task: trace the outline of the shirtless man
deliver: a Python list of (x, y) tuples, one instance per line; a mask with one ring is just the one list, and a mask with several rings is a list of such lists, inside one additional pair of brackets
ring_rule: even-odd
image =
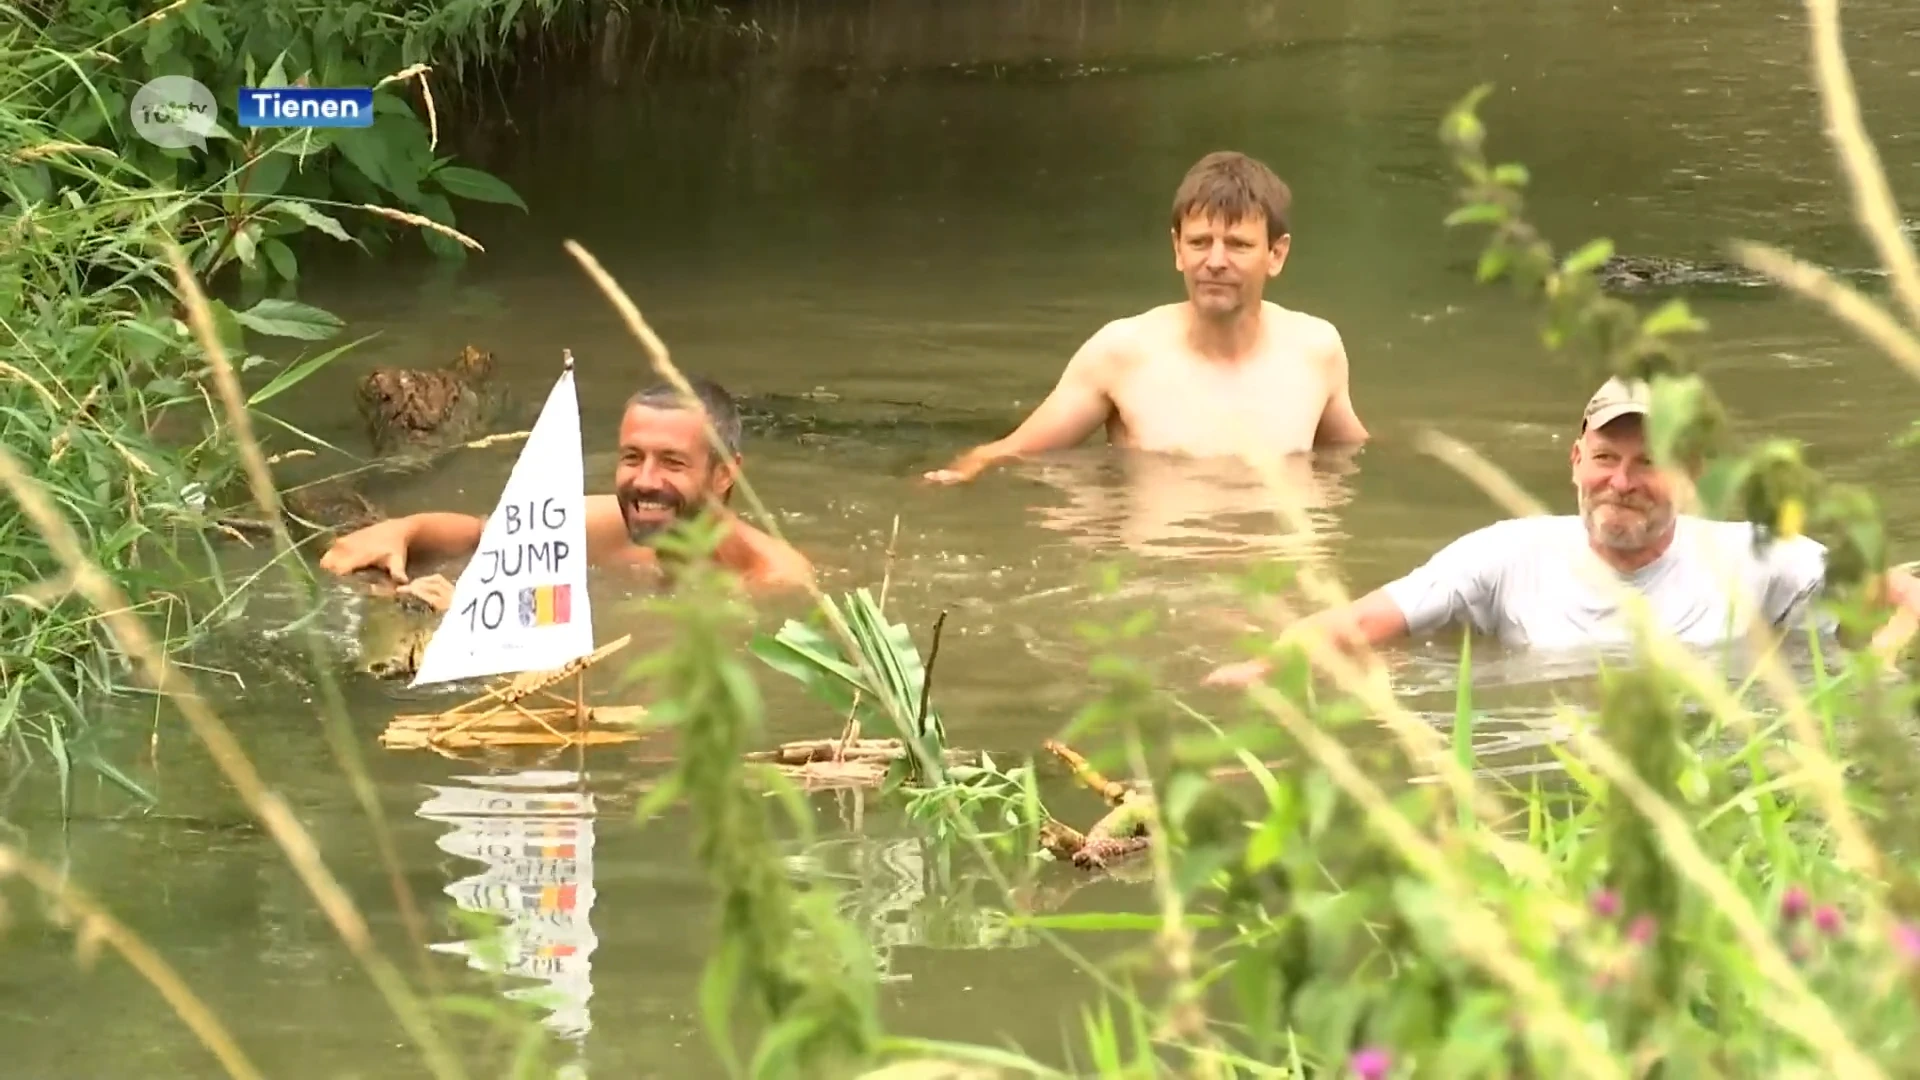
[[(1703, 648), (1737, 640), (1755, 620), (1785, 631), (1804, 621), (1826, 582), (1826, 548), (1805, 535), (1775, 540), (1758, 552), (1750, 522), (1711, 520), (1677, 513), (1671, 476), (1653, 466), (1644, 431), (1651, 400), (1646, 384), (1612, 379), (1588, 402), (1570, 458), (1578, 515), (1526, 517), (1498, 522), (1454, 540), (1418, 569), (1340, 608), (1318, 613), (1289, 628), (1288, 636), (1311, 628), (1349, 652), (1454, 626), (1467, 626), (1513, 647), (1561, 650), (1628, 644), (1632, 633), (1618, 597), (1618, 586), (1642, 595), (1656, 623), (1685, 644)], [(1884, 654), (1902, 648), (1920, 623), (1920, 582), (1897, 568), (1884, 578), (1884, 594), (1896, 610), (1871, 645)], [(1207, 682), (1240, 687), (1265, 677), (1269, 665), (1257, 659), (1216, 668)]]
[[(811, 564), (800, 552), (743, 521), (727, 507), (740, 463), (741, 422), (733, 399), (717, 383), (693, 379), (699, 408), (692, 408), (669, 383), (654, 386), (630, 398), (619, 429), (619, 455), (612, 494), (588, 495), (585, 501), (589, 563), (660, 568), (652, 540), (670, 526), (708, 512), (720, 520), (724, 530), (712, 557), (749, 586), (776, 588), (801, 585), (811, 579)], [(409, 582), (408, 567), (412, 561), (470, 556), (479, 543), (486, 519), (459, 513), (425, 512), (374, 524), (338, 539), (320, 560), (322, 568), (343, 576), (368, 567), (385, 570), (394, 581), (439, 607), (451, 598), (451, 586), (442, 580), (429, 587)], [(705, 432), (701, 409), (710, 415), (729, 453), (716, 456)]]
[(1263, 164), (1240, 153), (1218, 152), (1205, 156), (1189, 171), (1175, 194), (1170, 228), (1175, 265), (1186, 281), (1187, 300), (1109, 322), (1073, 355), (1052, 392), (1012, 434), (964, 453), (946, 468), (925, 474), (933, 483), (966, 483), (998, 461), (1076, 445), (1104, 425), (1112, 445), (1195, 456), (1250, 454), (1267, 457), (1301, 453), (1323, 445), (1359, 445), (1369, 436), (1351, 401), (1347, 357), (1340, 334), (1328, 321), (1263, 300), (1266, 282), (1280, 273), (1290, 247), (1288, 187)]

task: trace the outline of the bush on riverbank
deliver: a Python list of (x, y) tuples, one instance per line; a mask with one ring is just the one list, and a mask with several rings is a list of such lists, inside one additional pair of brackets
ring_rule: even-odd
[[(505, 31), (538, 26), (570, 7), (568, 0), (468, 5), (221, 4), (184, 0), (142, 15), (107, 2), (28, 7), (0, 38), (0, 326), (0, 438), (27, 461), (83, 529), (92, 554), (177, 643), (242, 610), (231, 594), (209, 610), (193, 610), (174, 590), (207, 574), (218, 535), (206, 514), (237, 480), (236, 449), (212, 399), (205, 356), (186, 330), (162, 246), (174, 242), (217, 297), (211, 308), (224, 345), (256, 382), (249, 404), (264, 407), (339, 353), (340, 319), (292, 298), (301, 273), (296, 250), (303, 242), (350, 243), (372, 252), (410, 233), (442, 257), (463, 255), (469, 242), (455, 230), (455, 199), (520, 204), (513, 190), (484, 172), (455, 164), (439, 143), (459, 74), (507, 51)], [(98, 696), (113, 692), (124, 671), (111, 636), (66, 589), (44, 543), (10, 504), (0, 512), (0, 673), (0, 727), (14, 763), (35, 759), (34, 740), (65, 773), (75, 762), (93, 765), (132, 790), (136, 786), (78, 741)], [(236, 127), (232, 104), (240, 86), (377, 84), (375, 127), (322, 133)], [(141, 84), (161, 75), (192, 75), (214, 92), (222, 123), (203, 148), (161, 148), (135, 133), (129, 105)], [(437, 108), (424, 64), (445, 59), (453, 71)]]

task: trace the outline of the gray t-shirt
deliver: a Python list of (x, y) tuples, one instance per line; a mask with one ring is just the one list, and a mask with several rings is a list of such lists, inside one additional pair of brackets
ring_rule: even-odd
[(1577, 516), (1538, 516), (1502, 521), (1467, 534), (1440, 550), (1423, 566), (1384, 587), (1416, 636), (1453, 624), (1465, 624), (1508, 645), (1552, 649), (1629, 644), (1632, 629), (1608, 579), (1638, 590), (1661, 625), (1684, 643), (1700, 646), (1721, 645), (1745, 633), (1748, 618), (1756, 614), (1776, 627), (1800, 618), (1824, 583), (1826, 548), (1805, 536), (1775, 541), (1756, 553), (1751, 523), (1682, 516), (1677, 519), (1675, 541), (1658, 560), (1628, 575), (1606, 566), (1590, 549), (1585, 526)]

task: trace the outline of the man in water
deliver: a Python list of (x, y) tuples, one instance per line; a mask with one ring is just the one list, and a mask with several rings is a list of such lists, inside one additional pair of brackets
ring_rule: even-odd
[(1347, 357), (1341, 336), (1328, 321), (1263, 300), (1266, 282), (1280, 273), (1290, 247), (1290, 189), (1266, 166), (1243, 154), (1216, 151), (1192, 167), (1175, 193), (1170, 227), (1175, 265), (1185, 279), (1187, 300), (1107, 323), (1077, 350), (1047, 398), (1008, 436), (969, 451), (925, 478), (938, 483), (966, 483), (997, 461), (1077, 445), (1104, 424), (1112, 445), (1195, 456), (1250, 454), (1265, 458), (1307, 452), (1318, 446), (1363, 444), (1368, 435), (1351, 402)]
[[(1417, 570), (1342, 607), (1312, 615), (1293, 628), (1323, 631), (1335, 645), (1352, 650), (1461, 623), (1512, 646), (1557, 649), (1628, 643), (1632, 632), (1613, 587), (1623, 585), (1643, 596), (1656, 623), (1682, 642), (1698, 646), (1720, 645), (1743, 635), (1754, 617), (1780, 629), (1804, 618), (1825, 584), (1826, 549), (1808, 537), (1777, 538), (1757, 554), (1752, 522), (1710, 520), (1676, 513), (1670, 477), (1654, 467), (1644, 437), (1650, 397), (1647, 385), (1611, 379), (1589, 400), (1570, 458), (1579, 514), (1509, 519), (1474, 531), (1448, 545)], [(1873, 645), (1885, 649), (1910, 636), (1920, 611), (1920, 582), (1897, 569), (1886, 576), (1886, 596), (1899, 609)], [(1222, 666), (1208, 677), (1208, 683), (1241, 686), (1264, 677), (1269, 667), (1259, 660)]]
[[(744, 522), (727, 507), (741, 462), (741, 422), (734, 400), (719, 384), (701, 378), (690, 382), (698, 402), (687, 402), (673, 386), (663, 383), (644, 390), (629, 400), (619, 430), (619, 456), (614, 477), (614, 493), (586, 496), (586, 536), (589, 562), (659, 567), (652, 541), (672, 524), (710, 512), (724, 526), (713, 556), (716, 563), (750, 585), (776, 588), (804, 584), (812, 574), (810, 562), (797, 550)], [(409, 587), (408, 567), (411, 561), (469, 556), (477, 548), (486, 518), (458, 513), (425, 512), (377, 523), (338, 539), (320, 560), (322, 568), (342, 576), (367, 567), (385, 570), (395, 582)], [(429, 587), (425, 578), (407, 589), (444, 608), (452, 587), (442, 578)], [(726, 455), (716, 455), (704, 429), (703, 411), (712, 421), (726, 447)]]

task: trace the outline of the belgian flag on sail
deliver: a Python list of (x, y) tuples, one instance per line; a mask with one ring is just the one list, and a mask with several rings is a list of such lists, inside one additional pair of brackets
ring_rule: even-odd
[(520, 624), (524, 628), (565, 624), (570, 621), (571, 607), (571, 584), (558, 584), (529, 587), (520, 589), (518, 607)]

